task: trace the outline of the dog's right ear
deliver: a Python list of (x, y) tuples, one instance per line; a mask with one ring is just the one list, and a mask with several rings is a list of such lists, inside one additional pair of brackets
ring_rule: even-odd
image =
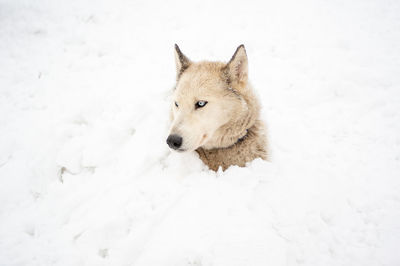
[(178, 45), (176, 43), (175, 46), (175, 60), (176, 66), (177, 80), (178, 80), (182, 73), (189, 67), (191, 63), (190, 59), (185, 56), (181, 51)]

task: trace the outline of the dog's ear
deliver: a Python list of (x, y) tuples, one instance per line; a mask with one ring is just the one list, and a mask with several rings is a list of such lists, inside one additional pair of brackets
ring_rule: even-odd
[(230, 61), (228, 62), (226, 67), (228, 74), (230, 82), (231, 82), (238, 85), (244, 85), (247, 83), (248, 77), (248, 61), (246, 51), (244, 46), (242, 43), (236, 50)]
[(185, 56), (181, 51), (178, 45), (176, 43), (175, 46), (175, 60), (176, 66), (177, 80), (178, 80), (182, 73), (189, 67), (191, 63), (190, 59)]

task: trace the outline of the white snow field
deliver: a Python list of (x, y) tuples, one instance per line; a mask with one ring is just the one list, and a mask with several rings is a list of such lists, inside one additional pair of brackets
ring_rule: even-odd
[[(40, 265), (223, 266), (309, 265), (400, 266), (400, 2), (395, 0), (313, 1), (130, 1), (126, 0), (106, 1), (28, 1), (0, 0), (0, 266)], [(170, 93), (175, 81), (174, 42), (193, 60), (229, 60), (238, 45), (245, 43), (249, 59), (249, 76), (263, 103), (263, 116), (268, 126), (271, 157), (269, 162), (256, 160), (244, 168), (234, 167), (215, 173), (206, 168), (195, 153), (179, 154), (170, 151), (165, 142), (168, 132)]]

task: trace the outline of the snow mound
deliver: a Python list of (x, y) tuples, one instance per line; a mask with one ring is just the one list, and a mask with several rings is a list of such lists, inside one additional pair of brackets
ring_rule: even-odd
[[(400, 79), (398, 73), (400, 62), (400, 4), (395, 1), (306, 1), (228, 2), (197, 1), (185, 3), (166, 1), (70, 1), (64, 3), (42, 0), (33, 2), (0, 0), (0, 265), (158, 265), (182, 266), (287, 265), (400, 265), (400, 256), (397, 250), (400, 243)], [(169, 151), (166, 142), (170, 94), (175, 74), (173, 47), (175, 41), (192, 60), (211, 59), (228, 61), (238, 44), (244, 42), (249, 56), (250, 77), (263, 104), (263, 114), (268, 126), (272, 156), (270, 162), (255, 160), (244, 168), (234, 167), (215, 173), (206, 168), (195, 153), (179, 154)]]

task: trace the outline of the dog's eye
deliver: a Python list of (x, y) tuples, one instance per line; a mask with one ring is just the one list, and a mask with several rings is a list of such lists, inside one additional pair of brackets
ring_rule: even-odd
[(178, 107), (179, 107), (178, 103), (176, 102), (175, 101), (175, 106)]
[(195, 105), (195, 109), (204, 107), (208, 102), (206, 101), (198, 101)]

